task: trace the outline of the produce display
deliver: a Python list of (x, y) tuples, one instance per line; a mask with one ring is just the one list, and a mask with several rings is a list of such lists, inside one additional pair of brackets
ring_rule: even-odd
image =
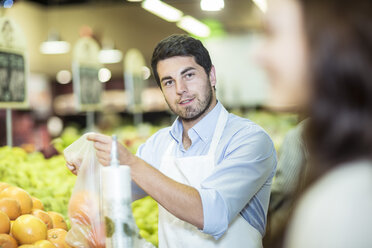
[[(0, 185), (0, 247), (16, 247), (25, 244), (34, 244), (34, 247), (55, 247), (51, 244), (61, 243), (65, 236), (70, 225), (67, 215), (67, 209), (76, 178), (66, 167), (63, 155), (57, 155), (47, 160), (40, 152), (28, 153), (22, 148), (0, 147)], [(276, 149), (279, 149), (286, 132), (296, 125), (297, 119), (295, 115), (286, 115), (260, 111), (256, 111), (245, 113), (235, 111), (236, 114), (246, 117), (263, 127), (273, 139)], [(132, 208), (136, 223), (140, 231), (140, 235), (153, 244), (158, 246), (158, 211), (157, 204), (150, 196), (132, 203)], [(145, 124), (137, 127), (128, 125), (114, 130), (104, 131), (106, 135), (117, 134), (119, 139), (131, 152), (135, 153), (140, 144), (144, 143), (146, 139), (162, 127)], [(53, 144), (60, 153), (69, 145), (79, 138), (83, 133), (74, 127), (67, 127), (59, 138), (54, 140)], [(27, 237), (27, 233), (33, 233), (32, 238)], [(56, 245), (56, 247), (69, 247)]]
[(0, 182), (0, 247), (12, 248), (25, 246), (28, 245), (34, 245), (31, 247), (44, 248), (51, 248), (55, 247), (60, 248), (66, 248), (70, 247), (65, 241), (64, 239), (57, 240), (49, 233), (67, 233), (67, 225), (63, 216), (57, 212), (49, 211), (45, 211), (43, 205), (40, 200), (32, 196), (26, 191), (9, 183)]

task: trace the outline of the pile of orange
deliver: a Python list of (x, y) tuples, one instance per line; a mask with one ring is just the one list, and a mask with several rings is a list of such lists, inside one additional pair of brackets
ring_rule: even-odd
[(0, 248), (13, 248), (17, 247), (24, 248), (70, 248), (65, 239), (67, 232), (67, 225), (62, 215), (53, 211), (46, 212), (41, 201), (39, 199), (32, 197), (24, 190), (6, 183), (0, 182)]

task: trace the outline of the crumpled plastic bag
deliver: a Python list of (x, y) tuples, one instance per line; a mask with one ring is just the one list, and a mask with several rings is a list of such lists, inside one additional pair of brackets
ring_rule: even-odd
[[(100, 165), (96, 156), (93, 142), (87, 140), (87, 135), (86, 133), (64, 150), (64, 155), (68, 166), (73, 172), (77, 174), (77, 179), (68, 206), (68, 215), (71, 222), (71, 227), (66, 236), (66, 241), (70, 246), (78, 248), (101, 248), (106, 247), (105, 243), (106, 239), (106, 231), (103, 212), (103, 203), (101, 173), (102, 164)], [(140, 237), (138, 227), (135, 224), (135, 230), (132, 234), (134, 248), (153, 248), (154, 246)]]

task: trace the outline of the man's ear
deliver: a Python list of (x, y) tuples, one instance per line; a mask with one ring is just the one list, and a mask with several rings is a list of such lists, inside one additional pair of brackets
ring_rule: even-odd
[(216, 87), (215, 86), (217, 82), (216, 81), (216, 74), (214, 65), (212, 65), (209, 75), (209, 79), (212, 87)]

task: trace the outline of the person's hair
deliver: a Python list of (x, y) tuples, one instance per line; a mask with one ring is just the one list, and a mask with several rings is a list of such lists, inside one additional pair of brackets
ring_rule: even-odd
[(312, 160), (311, 167), (315, 166), (314, 173), (320, 175), (332, 168), (342, 163), (362, 158), (372, 158), (372, 2), (368, 0), (299, 0), (303, 8), (306, 34), (310, 52), (310, 80), (312, 91), (311, 103), (308, 110), (310, 118), (304, 137)]
[(181, 34), (175, 34), (166, 38), (159, 42), (154, 50), (151, 61), (151, 65), (154, 76), (157, 83), (161, 89), (160, 81), (157, 69), (157, 65), (159, 61), (169, 58), (177, 56), (185, 56), (194, 57), (196, 63), (203, 67), (208, 77), (212, 67), (212, 63), (209, 54), (208, 50), (203, 46), (202, 42), (187, 35)]

